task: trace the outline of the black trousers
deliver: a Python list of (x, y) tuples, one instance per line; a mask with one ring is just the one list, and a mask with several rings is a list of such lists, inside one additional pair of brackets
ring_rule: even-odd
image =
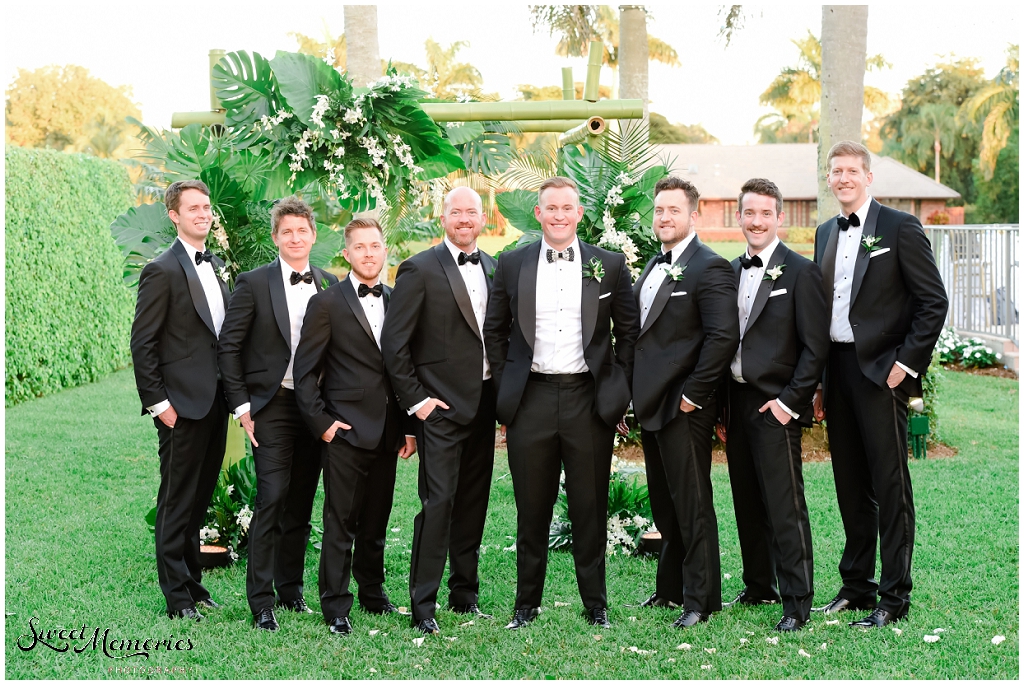
[(389, 601), (384, 588), (385, 575), (384, 556), (387, 528), (392, 507), (396, 480), (397, 451), (384, 448), (385, 439), (376, 450), (359, 449), (337, 437), (332, 443), (322, 445), (325, 494), (323, 521), (324, 530), (319, 571), (319, 583), (321, 607), (326, 622), (349, 615), (354, 599), (349, 587), (350, 575), (354, 577), (358, 585), (360, 604), (369, 609), (379, 609)]
[(710, 475), (712, 434), (716, 415), (716, 399), (712, 398), (705, 406), (690, 413), (682, 413), (658, 431), (641, 431), (647, 471), (648, 488), (654, 521), (663, 538), (659, 562), (656, 592), (662, 597), (682, 604), (684, 608), (707, 614), (721, 609), (721, 586), (719, 542)]
[[(880, 388), (861, 373), (853, 344), (833, 344), (830, 351), (826, 403), (828, 433), (838, 501), (846, 536), (846, 543), (839, 567), (843, 582), (840, 597), (873, 605), (878, 594), (878, 607), (900, 616), (908, 612), (912, 587), (911, 564), (915, 531), (915, 514), (907, 451), (908, 394), (901, 388)], [(880, 537), (881, 581), (875, 582), (876, 544)]]
[(793, 420), (783, 426), (768, 409), (762, 414), (758, 409), (772, 399), (749, 384), (730, 381), (726, 451), (743, 564), (744, 589), (755, 599), (782, 599), (784, 615), (804, 621), (808, 620), (813, 598), (813, 556), (808, 512), (805, 500), (801, 458), (801, 427)]
[(517, 509), (517, 579), (516, 608), (537, 608), (541, 605), (548, 555), (548, 540), (553, 508), (557, 498), (561, 471), (564, 464), (568, 511), (573, 533), (572, 550), (580, 594), (586, 609), (607, 607), (606, 579), (607, 513), (609, 479), (614, 433), (596, 412), (594, 379), (590, 373), (557, 376), (531, 373), (513, 421), (507, 428), (508, 457)]
[(246, 588), (250, 608), (254, 615), (265, 608), (274, 606), (275, 596), (282, 601), (291, 601), (303, 597), (303, 576), (306, 550), (311, 529), (310, 519), (320, 474), (321, 462), (319, 441), (311, 435), (297, 408), (294, 391), (281, 388), (265, 407), (252, 417), (255, 425), (254, 435), (259, 446), (253, 448), (257, 479), (257, 496), (249, 533), (249, 547)]
[(210, 594), (201, 583), (202, 568), (199, 562), (199, 532), (205, 523), (208, 506), (219, 476), (225, 450), (227, 426), (227, 409), (222, 390), (218, 387), (212, 407), (206, 416), (197, 420), (178, 417), (174, 428), (169, 428), (158, 418), (154, 418), (159, 440), (160, 482), (157, 499), (157, 515), (155, 525), (156, 554), (159, 583), (170, 611), (177, 611), (193, 605), (198, 601), (210, 598)]
[(478, 414), (469, 425), (460, 425), (441, 416), (436, 410), (417, 426), (419, 476), (418, 489), (422, 507), (414, 520), (410, 581), (411, 611), (415, 622), (434, 617), (436, 601), (446, 561), (450, 560), (449, 577), (449, 605), (462, 605), (479, 602), (478, 560), (488, 503), (493, 468), (495, 419), (493, 382), (487, 379), (484, 383)]

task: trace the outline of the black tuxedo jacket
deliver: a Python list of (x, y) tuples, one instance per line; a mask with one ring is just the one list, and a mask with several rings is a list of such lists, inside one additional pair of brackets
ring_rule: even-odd
[[(629, 405), (635, 343), (639, 324), (639, 315), (630, 290), (631, 281), (624, 256), (580, 241), (580, 260), (585, 265), (595, 256), (604, 266), (605, 276), (600, 280), (583, 277), (581, 310), (584, 357), (596, 384), (596, 411), (610, 427), (620, 421)], [(497, 416), (500, 423), (511, 424), (519, 405), (531, 370), (536, 331), (537, 272), (541, 240), (500, 255), (483, 330), (492, 374), (497, 384)], [(614, 324), (614, 348), (611, 342)]]
[[(237, 278), (221, 331), (218, 347), (218, 356), (228, 407), (232, 411), (246, 402), (250, 402), (250, 416), (253, 416), (269, 402), (279, 388), (291, 358), (291, 328), (280, 256), (268, 264), (242, 274)], [(338, 283), (337, 276), (311, 265), (316, 291), (322, 290), (321, 280), (326, 279), (329, 284)], [(290, 272), (291, 268), (285, 264), (284, 268)]]
[[(765, 273), (778, 266), (784, 270), (776, 280), (762, 280), (756, 292), (741, 343), (741, 367), (744, 380), (766, 395), (776, 398), (799, 415), (798, 424), (810, 426), (813, 418), (812, 400), (826, 363), (829, 349), (829, 318), (820, 269), (811, 261), (796, 253), (780, 242), (765, 267)], [(732, 262), (737, 284), (744, 274), (738, 257)], [(731, 378), (727, 367), (726, 376)]]
[[(695, 236), (674, 264), (684, 268), (682, 280), (672, 280), (667, 274), (660, 286), (636, 343), (636, 360), (632, 387), (634, 413), (643, 428), (658, 431), (680, 414), (680, 401), (683, 395), (701, 407), (707, 406), (735, 352), (739, 341), (736, 280), (728, 261), (705, 245)], [(652, 259), (633, 288), (634, 301), (639, 305), (641, 292), (653, 265)]]
[[(343, 440), (360, 449), (373, 450), (379, 446), (385, 430), (389, 413), (394, 432), (392, 448), (397, 451), (404, 444), (403, 421), (384, 366), (384, 360), (351, 282), (346, 279), (311, 297), (307, 306), (293, 368), (298, 409), (313, 433), (319, 438), (337, 419), (353, 427), (349, 431), (338, 429), (334, 440)], [(382, 297), (387, 312), (391, 290), (386, 285)], [(322, 382), (317, 383), (322, 371)]]
[[(168, 399), (177, 414), (188, 419), (201, 419), (208, 414), (213, 404), (218, 385), (217, 337), (209, 305), (199, 278), (184, 246), (176, 239), (169, 248), (146, 265), (140, 274), (137, 302), (130, 343), (137, 386), (145, 416), (147, 407)], [(228, 303), (228, 287), (218, 279), (225, 307)], [(225, 264), (215, 256), (213, 262), (215, 271)]]
[[(862, 246), (858, 250), (854, 273), (849, 317), (859, 364), (863, 374), (882, 389), (896, 360), (920, 374), (916, 379), (907, 374), (902, 387), (912, 396), (921, 396), (921, 376), (929, 366), (933, 349), (944, 324), (948, 303), (944, 287), (928, 240), (918, 219), (912, 215), (885, 206), (872, 199), (863, 228), (863, 236), (879, 236), (878, 251), (870, 253)], [(815, 242), (815, 262), (821, 267), (825, 292), (831, 316), (839, 227), (834, 216), (818, 227)]]
[[(450, 407), (446, 410), (439, 407), (434, 410), (460, 425), (468, 425), (477, 415), (481, 397), (484, 354), (484, 346), (465, 282), (447, 245), (443, 242), (407, 259), (400, 266), (396, 277), (395, 296), (390, 303), (382, 337), (385, 364), (402, 408), (407, 410), (429, 397), (439, 398)], [(480, 251), (480, 263), (488, 289), (493, 293), (491, 278), (487, 277), (498, 265), (494, 258)]]

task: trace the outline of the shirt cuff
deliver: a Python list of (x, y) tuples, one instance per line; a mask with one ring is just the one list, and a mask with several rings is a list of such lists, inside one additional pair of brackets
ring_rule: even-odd
[(781, 409), (788, 414), (795, 420), (799, 420), (799, 415), (786, 406), (780, 399), (776, 398), (776, 402)]
[(914, 378), (918, 378), (918, 373), (896, 360), (895, 364), (901, 368), (911, 376)]
[(410, 416), (414, 414), (429, 401), (429, 397), (411, 407), (407, 412)]
[(233, 412), (233, 416), (235, 420), (239, 420), (241, 416), (250, 411), (251, 404), (249, 401), (238, 406)]
[(164, 412), (171, 407), (169, 400), (165, 400), (147, 408), (148, 413), (149, 412), (151, 416), (156, 417)]
[(692, 405), (698, 409), (702, 409), (702, 407), (694, 402), (693, 402), (683, 394), (681, 397), (681, 399)]

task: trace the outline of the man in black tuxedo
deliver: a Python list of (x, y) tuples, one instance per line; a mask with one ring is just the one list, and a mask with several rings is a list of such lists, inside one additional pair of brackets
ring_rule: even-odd
[(136, 311), (131, 334), (131, 351), (143, 412), (153, 415), (159, 438), (160, 477), (155, 534), (159, 584), (165, 596), (168, 616), (202, 620), (197, 603), (213, 609), (219, 607), (202, 584), (199, 558), (199, 535), (223, 460), (227, 427), (227, 411), (217, 365), (217, 342), (229, 296), (223, 262), (204, 247), (213, 219), (208, 187), (199, 180), (173, 182), (165, 192), (165, 205), (179, 235), (169, 248), (145, 266), (140, 275)]
[(683, 605), (683, 612), (672, 625), (682, 629), (707, 620), (711, 613), (721, 608), (720, 554), (710, 475), (712, 438), (717, 410), (716, 389), (739, 341), (735, 277), (727, 261), (701, 242), (694, 231), (700, 194), (688, 180), (668, 176), (656, 184), (653, 228), (662, 245), (661, 253), (650, 261), (633, 289), (640, 311), (641, 326), (636, 345), (636, 359), (632, 386), (634, 414), (641, 426), (652, 515), (662, 538), (655, 595), (643, 603), (649, 606)]
[(494, 388), (481, 332), (496, 261), (475, 245), (485, 219), (479, 195), (471, 188), (457, 187), (445, 196), (442, 222), (446, 236), (441, 243), (406, 260), (400, 265), (382, 339), (385, 364), (402, 409), (419, 419), (418, 432), (420, 513), (415, 517), (410, 577), (412, 624), (427, 635), (439, 632), (434, 609), (446, 559), (450, 557), (448, 606), (453, 612), (490, 618), (479, 609), (478, 557), (488, 502), (494, 455)]
[(219, 340), (219, 361), (229, 406), (251, 439), (257, 475), (257, 497), (249, 531), (249, 551), (246, 582), (247, 595), (256, 628), (274, 631), (279, 627), (273, 610), (275, 603), (297, 613), (311, 613), (303, 598), (303, 575), (306, 549), (311, 527), (310, 518), (320, 472), (320, 449), (315, 436), (310, 434), (300, 416), (296, 401), (293, 365), (307, 303), (326, 284), (337, 283), (336, 276), (308, 264), (309, 253), (316, 239), (316, 226), (311, 207), (295, 196), (279, 201), (271, 210), (271, 236), (280, 251), (278, 259), (238, 276)]
[(541, 184), (535, 214), (543, 230), (543, 239), (500, 256), (484, 330), (485, 345), (498, 389), (497, 418), (507, 429), (508, 457), (518, 513), (517, 551), (517, 589), (514, 615), (507, 628), (518, 629), (538, 615), (544, 585), (548, 550), (548, 533), (563, 466), (573, 538), (573, 554), (581, 597), (590, 623), (608, 629), (605, 569), (608, 486), (615, 426), (628, 406), (638, 319), (625, 257), (579, 241), (575, 230), (584, 212), (575, 182), (558, 176)]
[(801, 428), (812, 424), (812, 399), (828, 356), (828, 314), (819, 267), (782, 244), (777, 233), (784, 220), (783, 197), (774, 182), (757, 177), (746, 182), (740, 191), (736, 216), (747, 242), (746, 253), (731, 262), (737, 279), (740, 341), (732, 361), (725, 383), (727, 455), (743, 564), (744, 588), (733, 604), (753, 605), (778, 603), (780, 592), (784, 615), (775, 627), (776, 631), (799, 631), (808, 620), (813, 596), (813, 556), (808, 512), (804, 496), (801, 456)]
[(404, 435), (404, 421), (385, 371), (380, 345), (390, 291), (378, 278), (387, 258), (380, 224), (371, 219), (355, 219), (346, 226), (344, 256), (352, 266), (348, 279), (310, 298), (295, 359), (298, 408), (312, 432), (322, 440), (325, 495), (324, 526), (319, 575), (321, 607), (331, 634), (347, 635), (352, 631), (349, 615), (354, 595), (348, 590), (350, 571), (358, 583), (360, 605), (367, 611), (379, 614), (398, 612), (385, 593), (384, 547), (395, 487), (397, 457), (407, 458), (415, 452), (415, 439)]
[[(839, 568), (844, 584), (835, 598), (820, 610), (831, 613), (846, 609), (872, 610), (868, 616), (850, 625), (880, 627), (907, 616), (910, 607), (912, 550), (914, 545), (915, 513), (908, 461), (907, 419), (909, 397), (922, 395), (921, 376), (926, 372), (947, 312), (947, 296), (928, 240), (917, 217), (879, 204), (867, 193), (872, 180), (869, 151), (857, 142), (837, 142), (828, 153), (829, 187), (840, 203), (842, 213), (818, 226), (815, 243), (815, 260), (822, 269), (826, 298), (831, 303), (830, 336), (832, 342), (825, 376), (824, 407), (819, 392), (815, 397), (816, 415), (828, 418), (829, 440), (839, 506), (847, 540)], [(880, 536), (881, 581), (874, 581), (876, 546)]]

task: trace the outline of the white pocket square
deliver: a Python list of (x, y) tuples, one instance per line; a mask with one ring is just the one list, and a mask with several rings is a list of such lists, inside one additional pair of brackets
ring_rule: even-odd
[(599, 300), (602, 299), (604, 299), (611, 296), (613, 294), (610, 292), (599, 296)]
[(878, 250), (874, 251), (869, 255), (869, 259), (877, 257), (890, 251), (890, 248), (883, 248)]
[(669, 296), (672, 297), (683, 296), (687, 294), (687, 292), (685, 291), (677, 291), (679, 292), (674, 292)]
[(787, 293), (787, 288), (783, 288), (781, 289), (770, 291), (769, 298), (785, 294)]

